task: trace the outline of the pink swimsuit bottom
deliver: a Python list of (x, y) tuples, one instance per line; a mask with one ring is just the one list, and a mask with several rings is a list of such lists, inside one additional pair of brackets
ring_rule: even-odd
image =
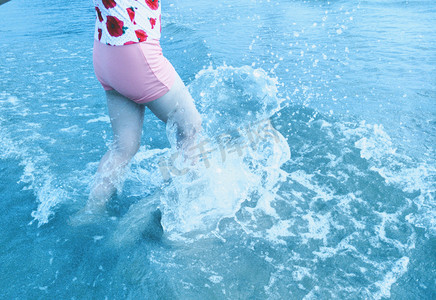
[(174, 82), (176, 75), (176, 71), (168, 60), (163, 56), (159, 41), (155, 40), (120, 46), (110, 46), (94, 40), (93, 58), (94, 70), (97, 78), (100, 82), (105, 90), (115, 90), (121, 94), (137, 103), (143, 104), (155, 100), (167, 93)]

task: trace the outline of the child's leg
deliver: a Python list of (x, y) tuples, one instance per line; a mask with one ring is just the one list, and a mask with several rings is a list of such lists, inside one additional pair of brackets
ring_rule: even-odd
[(113, 90), (106, 92), (108, 108), (110, 118), (113, 131), (113, 143), (109, 151), (103, 157), (100, 162), (94, 182), (86, 206), (79, 214), (98, 214), (103, 213), (107, 202), (116, 190), (116, 187), (126, 166), (139, 149), (143, 123), (145, 107), (132, 101)]
[[(104, 213), (107, 202), (116, 190), (116, 186), (120, 178), (121, 173), (138, 150), (140, 143), (144, 114), (144, 106), (136, 103), (123, 96), (114, 90), (106, 92), (107, 96), (108, 108), (114, 135), (114, 139), (112, 147), (103, 157), (100, 162), (96, 176), (87, 204), (83, 209), (70, 219), (70, 225), (78, 225), (86, 223), (93, 222), (96, 215)], [(159, 118), (166, 123), (170, 119), (176, 124), (178, 132), (178, 147), (184, 150), (191, 146), (201, 129), (201, 117), (196, 108), (189, 92), (178, 75), (170, 91), (163, 96), (147, 104), (151, 111)]]
[(158, 99), (147, 104), (147, 107), (160, 119), (166, 123), (170, 121), (174, 122), (177, 127), (177, 140), (178, 148), (184, 150), (184, 151), (193, 146), (194, 141), (201, 129), (201, 117), (195, 106), (193, 99), (180, 77), (177, 75), (174, 83), (170, 91)]

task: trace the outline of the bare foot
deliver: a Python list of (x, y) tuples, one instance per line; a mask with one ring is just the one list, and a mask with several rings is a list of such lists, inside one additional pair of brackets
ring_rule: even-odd
[(159, 240), (163, 234), (163, 229), (161, 223), (162, 214), (158, 207), (160, 200), (161, 192), (156, 192), (155, 194), (144, 199), (132, 205), (127, 213), (123, 216), (114, 232), (111, 240), (113, 245), (117, 248), (131, 245), (143, 238), (154, 240)]

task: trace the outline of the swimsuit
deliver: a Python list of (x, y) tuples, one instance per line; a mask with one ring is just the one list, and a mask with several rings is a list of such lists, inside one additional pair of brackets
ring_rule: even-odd
[(94, 0), (95, 10), (97, 16), (96, 20), (93, 57), (94, 70), (97, 78), (105, 90), (115, 90), (126, 97), (138, 103), (146, 103), (161, 97), (170, 90), (176, 76), (176, 72), (170, 62), (163, 56), (159, 41), (161, 34), (161, 9), (159, 0)]

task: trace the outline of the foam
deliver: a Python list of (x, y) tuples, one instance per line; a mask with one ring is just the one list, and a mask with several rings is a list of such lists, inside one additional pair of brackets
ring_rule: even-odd
[(408, 269), (409, 261), (409, 257), (403, 257), (396, 261), (391, 271), (387, 272), (383, 279), (383, 280), (376, 282), (375, 284), (380, 290), (373, 295), (375, 299), (390, 298), (391, 294), (390, 292), (392, 285), (396, 283), (398, 279), (406, 273)]
[[(9, 130), (10, 126), (14, 126), (16, 124), (8, 125), (6, 120), (1, 120), (0, 135), (0, 158), (5, 159), (9, 158), (18, 160), (20, 165), (23, 166), (23, 174), (21, 175), (19, 183), (27, 184), (22, 189), (33, 190), (38, 203), (37, 209), (31, 213), (33, 220), (29, 223), (38, 222), (38, 227), (49, 222), (50, 218), (54, 215), (54, 208), (58, 206), (60, 202), (67, 199), (67, 195), (65, 190), (58, 186), (57, 180), (51, 167), (50, 155), (38, 144), (44, 141), (50, 145), (55, 141), (49, 137), (43, 135), (38, 132), (41, 128), (41, 124), (33, 122), (26, 122), (23, 130), (19, 130), (18, 136), (12, 136), (13, 131)], [(21, 100), (13, 101), (14, 109), (20, 111), (24, 104)]]
[(101, 117), (91, 119), (87, 121), (88, 124), (91, 123), (101, 122), (110, 123), (110, 121), (109, 116), (105, 115), (106, 116), (99, 116)]
[(419, 192), (420, 194), (414, 198), (414, 203), (418, 206), (419, 210), (414, 217), (410, 216), (409, 220), (414, 221), (414, 225), (425, 228), (434, 234), (436, 231), (436, 225), (434, 220), (436, 219), (436, 205), (434, 201), (436, 170), (435, 166), (426, 162), (417, 162), (402, 152), (398, 152), (390, 137), (384, 130), (383, 125), (373, 124), (368, 124), (363, 121), (356, 127), (348, 127), (348, 124), (339, 124), (343, 134), (350, 140), (356, 140), (354, 144), (360, 151), (360, 156), (370, 163), (370, 170), (378, 173), (385, 180), (386, 184), (396, 186), (400, 188), (406, 193), (410, 193)]
[(331, 216), (329, 212), (325, 215), (319, 215), (321, 214), (314, 215), (312, 211), (307, 214), (301, 217), (308, 222), (308, 232), (301, 234), (303, 244), (306, 244), (310, 238), (311, 239), (322, 240), (324, 245), (327, 245), (327, 237), (330, 232), (330, 222)]

